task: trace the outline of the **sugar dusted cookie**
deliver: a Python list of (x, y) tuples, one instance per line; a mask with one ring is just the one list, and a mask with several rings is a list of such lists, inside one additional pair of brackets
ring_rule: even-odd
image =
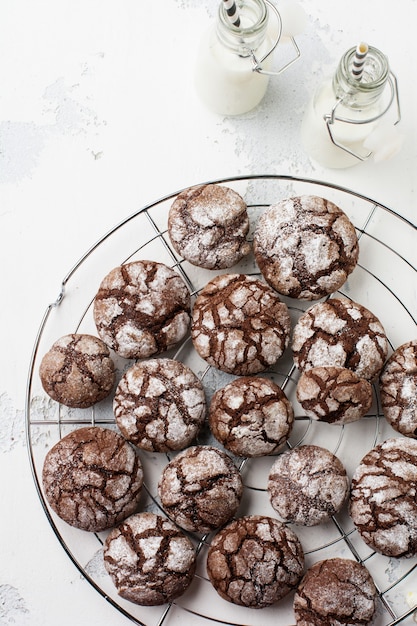
[(87, 408), (106, 398), (110, 393), (113, 387), (115, 379), (115, 367), (108, 348), (98, 337), (86, 334), (69, 334), (58, 339), (43, 357), (40, 365), (39, 374), (43, 388), (50, 397), (63, 405), (74, 408)]
[(192, 443), (204, 421), (207, 409), (204, 389), (201, 382), (191, 369), (182, 363), (173, 359), (161, 358), (137, 362), (124, 373), (116, 389), (113, 406), (116, 422), (121, 432), (126, 439), (144, 450), (159, 452), (181, 450)]
[(241, 196), (229, 187), (216, 184), (208, 184), (190, 188), (180, 193), (174, 201), (169, 211), (168, 224), (168, 232), (172, 244), (177, 253), (194, 265), (209, 269), (219, 269), (230, 268), (250, 252), (251, 247), (246, 238), (249, 230), (249, 221), (246, 204)]
[(267, 282), (280, 293), (295, 298), (309, 300), (316, 300), (335, 291), (341, 287), (357, 264), (359, 249), (355, 228), (347, 216), (338, 206), (326, 199), (312, 195), (305, 195), (286, 199), (272, 205), (266, 209), (259, 219), (254, 237), (254, 250), (256, 261)]
[(307, 416), (319, 421), (340, 425), (356, 421), (365, 415), (369, 410), (372, 404), (372, 385), (366, 380), (357, 376), (354, 372), (344, 367), (330, 366), (314, 367), (305, 371), (301, 375), (297, 384), (297, 397)]
[(383, 555), (397, 558), (417, 556), (417, 504), (416, 500), (417, 484), (417, 441), (406, 437), (390, 438), (375, 447), (365, 455), (355, 471), (352, 480), (349, 513), (360, 535), (367, 545)]
[(365, 626), (371, 623), (376, 610), (377, 592), (372, 577), (364, 565), (351, 559), (337, 558), (332, 558), (317, 562), (308, 569), (295, 593), (293, 606), (297, 626), (327, 626), (339, 624), (348, 624), (352, 626)]
[(227, 454), (211, 446), (193, 446), (180, 453), (169, 462), (162, 473), (158, 487), (158, 491), (162, 506), (170, 518), (181, 527), (188, 531), (201, 532), (210, 532), (218, 528), (230, 520), (235, 514), (239, 506), (243, 491), (243, 483), (239, 472), (232, 460)]
[(134, 449), (121, 435), (109, 429), (93, 426), (76, 429), (57, 442), (47, 453), (43, 467), (42, 480), (46, 498), (52, 508), (60, 518), (72, 526), (85, 530), (97, 532), (110, 528), (132, 514), (138, 506), (143, 480), (143, 472), (141, 462)]
[(102, 280), (94, 301), (94, 319), (99, 336), (111, 349), (124, 358), (145, 358), (163, 353), (174, 346), (183, 339), (189, 328), (191, 303), (189, 291), (180, 275), (163, 263), (143, 260), (130, 262), (115, 268)]
[(404, 435), (410, 437), (417, 438), (417, 339), (405, 343), (397, 348), (387, 361), (380, 376), (380, 390), (382, 409), (387, 420), (395, 430)]
[(215, 437), (224, 447), (237, 456), (246, 457), (256, 457), (274, 454), (283, 446), (291, 433), (294, 422), (294, 412), (291, 404), (280, 387), (271, 380), (262, 377), (249, 376), (237, 378), (217, 391), (211, 400), (209, 412), (209, 422), (210, 428)]
[(302, 576), (304, 567), (304, 554), (300, 541), (294, 532), (276, 519), (260, 515), (255, 515), (239, 518), (231, 522), (214, 537), (209, 549), (207, 559), (207, 573), (214, 588), (223, 599), (235, 604), (252, 608), (262, 608), (274, 604), (296, 588)]
[(307, 526), (313, 526), (327, 521), (335, 514), (340, 511), (348, 496), (349, 490), (349, 481), (344, 467), (339, 459), (327, 449), (314, 445), (305, 445), (286, 452), (277, 457), (270, 470), (267, 488), (272, 506), (282, 521)]
[(324, 302), (316, 303), (303, 313), (294, 327), (292, 345), (294, 361), (297, 367), (302, 371), (319, 366), (338, 366), (350, 369), (360, 377), (370, 381), (374, 380), (379, 374), (384, 364), (388, 350), (388, 343), (384, 328), (376, 316), (362, 305), (346, 298), (332, 298)]
[(273, 290), (261, 281), (242, 274), (224, 274), (214, 278), (202, 289), (197, 298), (192, 313), (191, 335), (195, 349), (209, 364), (225, 372), (238, 375), (249, 375), (265, 370), (274, 364), (282, 355), (288, 344), (291, 325), (288, 309)]
[(105, 541), (103, 550), (104, 564), (120, 596), (134, 603), (145, 606), (156, 606), (171, 602), (183, 594), (192, 582), (196, 566), (196, 556), (194, 546), (185, 534), (166, 518), (149, 512), (134, 514), (111, 531)]

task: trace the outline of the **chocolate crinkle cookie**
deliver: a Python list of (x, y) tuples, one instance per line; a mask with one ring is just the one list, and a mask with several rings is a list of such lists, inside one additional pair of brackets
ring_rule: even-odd
[(95, 297), (93, 313), (99, 337), (112, 349), (123, 358), (145, 358), (165, 352), (182, 340), (188, 331), (190, 321), (191, 299), (187, 286), (179, 274), (164, 264), (153, 261), (141, 260), (124, 264), (111, 270), (103, 280)]
[(343, 285), (357, 264), (359, 249), (355, 228), (345, 213), (331, 201), (314, 195), (306, 195), (282, 200), (266, 209), (259, 219), (254, 236), (254, 250), (256, 261), (267, 282), (281, 294), (304, 300), (316, 300), (337, 290)]
[(205, 419), (207, 409), (204, 389), (200, 380), (189, 367), (174, 359), (160, 358), (137, 362), (124, 373), (116, 389), (113, 406), (116, 423), (125, 438), (140, 448), (148, 451), (163, 452), (183, 449), (193, 441), (200, 429)]
[(239, 518), (231, 522), (215, 536), (208, 550), (207, 563), (207, 571), (209, 579), (217, 593), (226, 601), (249, 608), (264, 608), (277, 602), (298, 586), (304, 571), (304, 554), (300, 541), (295, 533), (278, 520), (263, 515), (254, 515)]
[(368, 412), (372, 404), (372, 385), (366, 380), (358, 376), (352, 371), (344, 367), (326, 366), (324, 367), (314, 367), (301, 373), (297, 386), (296, 395), (307, 416), (315, 420), (337, 425), (345, 424), (359, 420)]
[(171, 602), (184, 593), (192, 582), (196, 567), (196, 553), (193, 545), (186, 535), (171, 522), (160, 515), (148, 512), (134, 514), (111, 531), (105, 541), (103, 553), (105, 567), (113, 582), (120, 596), (134, 603), (145, 606), (156, 606)]
[(211, 446), (194, 446), (180, 453), (168, 463), (161, 475), (158, 487), (158, 492), (162, 506), (170, 518), (181, 527), (187, 531), (200, 532), (209, 532), (218, 528), (230, 520), (235, 514), (239, 506), (243, 491), (243, 484), (239, 471), (227, 454)]
[(259, 280), (242, 274), (224, 274), (214, 278), (202, 289), (197, 298), (192, 313), (191, 335), (194, 346), (199, 355), (211, 365), (227, 373), (238, 375), (247, 375), (260, 372), (275, 364), (288, 345), (291, 326), (290, 318), (287, 306), (270, 287)]
[(383, 555), (397, 558), (415, 556), (417, 552), (417, 504), (416, 500), (417, 484), (417, 441), (409, 438), (400, 437), (389, 439), (375, 447), (365, 455), (354, 473), (352, 480), (349, 513), (360, 535), (367, 545)]
[(349, 481), (345, 468), (339, 459), (327, 449), (314, 445), (305, 445), (284, 453), (277, 458), (271, 468), (269, 475), (267, 489), (273, 508), (283, 522), (307, 526), (314, 526), (327, 521), (335, 514), (340, 511), (349, 494)]
[(386, 363), (380, 377), (379, 386), (383, 412), (387, 420), (396, 431), (408, 437), (417, 438), (417, 339), (403, 344), (395, 350)]
[(320, 366), (336, 366), (348, 368), (357, 374), (361, 378), (371, 381), (377, 378), (384, 364), (388, 351), (388, 341), (382, 324), (374, 314), (362, 305), (346, 298), (332, 298), (324, 302), (316, 303), (306, 310), (300, 317), (294, 327), (292, 345), (293, 354), (295, 365), (302, 371)]
[(246, 238), (249, 230), (249, 221), (246, 204), (241, 196), (230, 188), (216, 184), (208, 184), (190, 188), (180, 193), (171, 206), (168, 219), (168, 233), (172, 244), (177, 253), (194, 265), (209, 269), (219, 269), (230, 268), (250, 252), (251, 247)]
[(214, 436), (224, 447), (237, 456), (246, 457), (256, 457), (274, 454), (282, 447), (287, 440), (292, 430), (294, 422), (294, 412), (291, 404), (280, 387), (271, 380), (261, 377), (250, 376), (237, 378), (216, 392), (211, 400), (209, 412), (209, 426)]
[(60, 518), (72, 526), (85, 530), (97, 532), (110, 528), (130, 515), (136, 510), (140, 498), (143, 481), (143, 472), (141, 462), (134, 449), (121, 435), (109, 429), (93, 426), (74, 430), (59, 441), (47, 453), (43, 467), (42, 479), (47, 501)]
[(58, 339), (42, 359), (39, 370), (40, 380), (45, 391), (51, 398), (64, 405), (73, 408), (85, 408), (90, 407), (108, 396), (113, 388), (115, 377), (115, 367), (108, 348), (99, 338), (88, 334), (69, 334)]
[(315, 563), (308, 569), (295, 593), (293, 607), (297, 626), (341, 626), (342, 624), (352, 626), (365, 626), (371, 623), (376, 610), (377, 592), (372, 577), (364, 565), (351, 559), (339, 558), (329, 558)]

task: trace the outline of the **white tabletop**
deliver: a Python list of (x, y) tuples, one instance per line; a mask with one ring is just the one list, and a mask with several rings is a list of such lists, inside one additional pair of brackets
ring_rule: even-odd
[[(157, 2), (93, 0), (52, 1), (3, 0), (0, 12), (0, 167), (2, 291), (2, 342), (0, 450), (1, 489), (0, 494), (0, 623), (39, 626), (101, 625), (126, 626), (130, 620), (112, 607), (85, 581), (59, 544), (50, 527), (35, 490), (26, 449), (24, 405), (30, 355), (45, 307), (58, 296), (61, 280), (84, 252), (114, 225), (143, 206), (167, 194), (196, 183), (239, 175), (279, 174), (317, 179), (346, 187), (386, 205), (415, 224), (417, 220), (416, 198), (417, 160), (417, 97), (415, 71), (417, 59), (417, 1), (402, 0), (387, 10), (380, 0), (300, 0), (308, 16), (307, 28), (296, 39), (301, 51), (300, 61), (279, 77), (272, 78), (265, 98), (255, 110), (238, 117), (224, 117), (208, 112), (195, 96), (192, 74), (199, 37), (213, 18), (218, 0), (161, 0)], [(369, 161), (347, 170), (327, 170), (311, 162), (300, 144), (299, 129), (306, 104), (323, 77), (333, 72), (342, 54), (362, 39), (385, 52), (399, 83), (402, 118), (400, 128), (406, 139), (401, 152), (391, 160), (377, 164)], [(409, 239), (407, 255), (416, 264), (415, 247)]]

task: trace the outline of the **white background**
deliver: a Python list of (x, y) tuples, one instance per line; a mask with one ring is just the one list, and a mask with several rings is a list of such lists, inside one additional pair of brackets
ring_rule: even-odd
[[(88, 247), (120, 220), (156, 198), (199, 182), (241, 174), (282, 174), (312, 178), (337, 183), (371, 197), (416, 223), (417, 137), (416, 42), (417, 1), (401, 0), (389, 6), (379, 0), (300, 0), (309, 17), (305, 32), (296, 38), (303, 55), (294, 67), (278, 78), (272, 79), (265, 99), (257, 109), (237, 118), (224, 118), (207, 112), (194, 95), (192, 74), (199, 37), (215, 15), (216, 0), (121, 0), (117, 2), (106, 0), (3, 0), (0, 7), (0, 208), (1, 304), (0, 453), (0, 624), (41, 626), (100, 625), (125, 626), (129, 622), (95, 592), (70, 562), (51, 531), (35, 491), (25, 447), (24, 400), (30, 354), (45, 307), (57, 297), (62, 278)], [(325, 170), (310, 162), (300, 143), (299, 129), (306, 103), (324, 76), (332, 73), (345, 50), (363, 39), (386, 53), (399, 80), (402, 115), (401, 128), (406, 140), (401, 153), (391, 161), (376, 165), (372, 161), (344, 171)]]

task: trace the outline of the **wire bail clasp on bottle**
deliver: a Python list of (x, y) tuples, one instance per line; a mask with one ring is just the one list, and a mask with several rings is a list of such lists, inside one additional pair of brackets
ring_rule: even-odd
[(282, 18), (277, 8), (269, 0), (265, 0), (265, 2), (275, 15), (277, 21), (278, 31), (275, 39), (270, 50), (259, 59), (256, 56), (255, 52), (251, 49), (250, 52), (253, 63), (253, 71), (270, 76), (276, 76), (281, 74), (298, 60), (301, 55), (300, 50), (293, 36), (288, 36), (295, 52), (295, 56), (281, 67), (277, 70), (267, 70), (262, 67), (262, 63), (264, 63), (267, 58), (271, 56), (277, 47), (281, 39), (282, 33)]
[(401, 118), (401, 112), (398, 88), (398, 81), (394, 74), (390, 69), (387, 81), (390, 89), (390, 93), (387, 104), (377, 115), (363, 119), (354, 119), (337, 115), (337, 109), (345, 103), (347, 95), (337, 99), (331, 111), (323, 116), (331, 142), (336, 146), (361, 161), (365, 161), (372, 155), (372, 151), (368, 151), (368, 153), (363, 155), (356, 152), (341, 142), (337, 140), (334, 135), (332, 126), (337, 122), (356, 125), (370, 124), (379, 120), (389, 111), (394, 101), (397, 111), (394, 126), (400, 122)]

